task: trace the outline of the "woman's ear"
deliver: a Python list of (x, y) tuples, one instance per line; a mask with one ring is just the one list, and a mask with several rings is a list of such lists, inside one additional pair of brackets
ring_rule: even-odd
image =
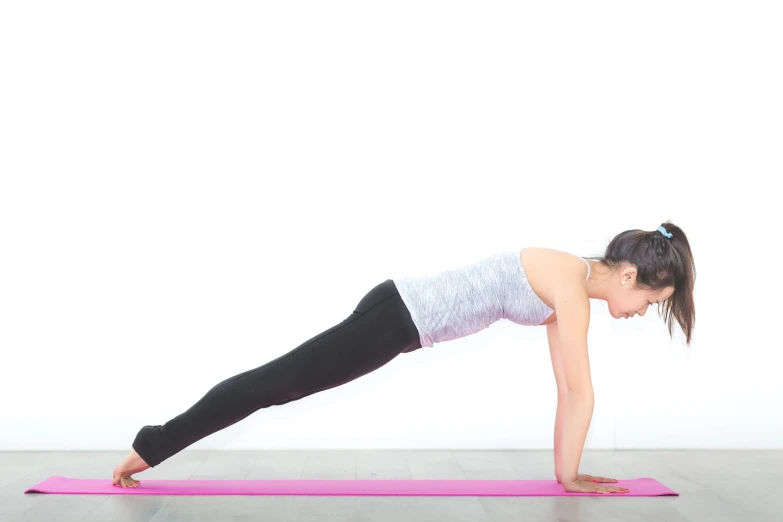
[(632, 266), (628, 266), (623, 270), (621, 280), (621, 284), (626, 285), (633, 286), (635, 283), (637, 273), (636, 268)]

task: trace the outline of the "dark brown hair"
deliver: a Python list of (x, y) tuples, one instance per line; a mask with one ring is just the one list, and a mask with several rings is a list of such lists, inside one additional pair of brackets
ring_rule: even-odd
[(636, 286), (647, 290), (656, 291), (669, 286), (674, 286), (674, 292), (671, 297), (659, 304), (659, 317), (663, 308), (663, 318), (668, 327), (671, 339), (673, 336), (673, 319), (678, 322), (686, 337), (686, 344), (690, 345), (695, 322), (695, 311), (693, 291), (696, 275), (694, 260), (686, 234), (676, 225), (668, 221), (661, 224), (668, 233), (672, 234), (671, 239), (658, 230), (646, 231), (635, 229), (622, 232), (613, 238), (606, 248), (604, 255), (584, 258), (597, 261), (613, 270), (624, 262), (632, 264), (637, 268)]

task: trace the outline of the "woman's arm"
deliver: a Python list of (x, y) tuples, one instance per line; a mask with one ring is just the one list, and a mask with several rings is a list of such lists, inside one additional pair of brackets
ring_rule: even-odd
[(559, 478), (562, 474), (563, 467), (562, 462), (562, 442), (563, 428), (565, 420), (565, 415), (568, 398), (567, 391), (565, 396), (558, 394), (558, 401), (555, 421), (554, 438), (554, 450), (555, 476), (560, 482)]
[(565, 484), (578, 480), (578, 470), (584, 445), (591, 420), (594, 406), (594, 399), (592, 393), (581, 392), (576, 393), (572, 390), (570, 395), (565, 403), (564, 414), (565, 421), (561, 441), (561, 463), (560, 474), (557, 478), (558, 482)]
[[(556, 416), (555, 436), (556, 440), (555, 451), (556, 476), (559, 482), (566, 484), (577, 480), (579, 463), (594, 409), (594, 399), (587, 348), (587, 333), (590, 313), (589, 300), (584, 286), (571, 281), (564, 281), (555, 293), (554, 301), (557, 317), (556, 353), (552, 360), (556, 376), (559, 370), (565, 376), (565, 387), (567, 391), (562, 390), (562, 376), (558, 391), (558, 414), (561, 424), (560, 428)], [(562, 429), (562, 434), (558, 435), (558, 429)], [(562, 365), (562, 369), (558, 370), (558, 365)]]
[(548, 341), (553, 370), (557, 387), (557, 406), (554, 430), (554, 473), (556, 477), (560, 476), (562, 469), (562, 438), (565, 412), (569, 394), (565, 371), (560, 350), (558, 337), (557, 322), (546, 324)]

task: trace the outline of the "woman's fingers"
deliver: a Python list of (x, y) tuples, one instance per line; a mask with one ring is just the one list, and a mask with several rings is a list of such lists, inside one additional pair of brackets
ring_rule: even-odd
[(595, 491), (603, 493), (625, 493), (629, 491), (628, 488), (617, 487), (613, 486), (601, 486), (595, 485)]
[(629, 492), (628, 488), (612, 486), (604, 486), (592, 481), (588, 481), (584, 479), (578, 479), (578, 480), (570, 483), (562, 484), (567, 492), (573, 492), (577, 493), (582, 492), (607, 494), (616, 493), (620, 494)]

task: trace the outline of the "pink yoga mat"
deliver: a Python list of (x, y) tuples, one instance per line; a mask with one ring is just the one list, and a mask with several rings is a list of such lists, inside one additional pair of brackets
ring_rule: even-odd
[(148, 480), (140, 479), (141, 483), (138, 488), (124, 488), (112, 485), (110, 479), (81, 479), (53, 476), (26, 490), (25, 493), (156, 495), (313, 495), (332, 496), (336, 495), (417, 496), (643, 496), (680, 495), (652, 478), (621, 480), (610, 485), (631, 489), (629, 493), (568, 493), (554, 480), (319, 480)]

